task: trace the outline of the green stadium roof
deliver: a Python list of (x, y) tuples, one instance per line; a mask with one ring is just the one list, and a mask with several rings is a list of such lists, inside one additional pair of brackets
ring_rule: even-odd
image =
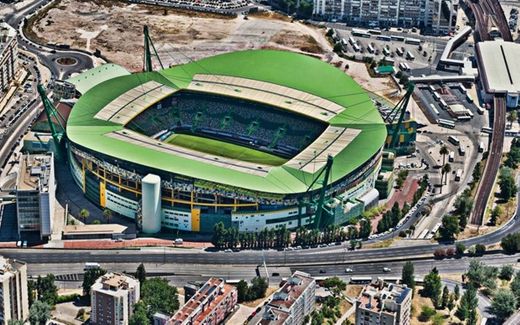
[(110, 64), (105, 64), (92, 69), (88, 70), (66, 80), (68, 82), (72, 83), (81, 94), (84, 94), (93, 87), (107, 80), (115, 78), (120, 76), (131, 75), (126, 69), (121, 66), (115, 64), (109, 63)]
[(330, 125), (359, 129), (360, 133), (345, 149), (335, 156), (331, 176), (333, 182), (350, 173), (367, 161), (383, 146), (387, 133), (385, 125), (379, 113), (366, 93), (357, 83), (342, 71), (326, 63), (311, 57), (290, 52), (269, 50), (249, 50), (224, 54), (159, 71), (120, 76), (104, 81), (88, 90), (76, 103), (68, 120), (66, 130), (68, 139), (72, 142), (96, 152), (101, 152), (114, 158), (173, 173), (248, 190), (268, 193), (287, 194), (305, 192), (318, 172), (311, 174), (285, 166), (273, 167), (266, 176), (255, 175), (177, 156), (136, 145), (106, 136), (107, 133), (123, 129), (122, 125), (94, 118), (94, 115), (106, 105), (123, 93), (150, 80), (175, 88), (182, 89), (187, 88), (195, 74), (214, 74), (253, 79), (292, 88), (327, 99), (345, 107), (343, 111), (329, 121)]

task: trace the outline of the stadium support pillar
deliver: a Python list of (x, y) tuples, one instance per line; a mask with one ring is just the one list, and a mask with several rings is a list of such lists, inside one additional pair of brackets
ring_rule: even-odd
[(158, 233), (161, 229), (161, 179), (158, 175), (148, 174), (142, 180), (142, 231), (145, 233)]

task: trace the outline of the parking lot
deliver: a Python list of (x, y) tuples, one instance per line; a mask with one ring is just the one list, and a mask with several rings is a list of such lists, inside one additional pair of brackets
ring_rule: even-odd
[[(417, 68), (424, 68), (430, 66), (430, 63), (434, 61), (438, 54), (440, 57), (442, 44), (437, 44), (434, 39), (421, 36), (414, 33), (400, 33), (380, 31), (381, 35), (373, 35), (357, 36), (356, 29), (337, 29), (340, 38), (344, 39), (343, 44), (344, 51), (349, 54), (372, 55), (377, 61), (385, 58), (393, 60), (396, 67), (402, 62), (408, 64), (412, 69)], [(350, 40), (351, 36), (359, 47), (359, 51)]]

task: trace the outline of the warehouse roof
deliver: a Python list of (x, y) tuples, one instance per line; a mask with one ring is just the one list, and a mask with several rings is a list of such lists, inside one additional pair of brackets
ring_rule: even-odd
[(509, 42), (505, 42), (501, 40), (491, 41), (482, 42), (477, 44), (477, 50), (479, 62), (479, 66), (481, 73), (481, 78), (485, 85), (487, 92), (492, 93), (516, 93), (520, 92), (520, 65), (518, 65), (518, 59), (520, 56), (520, 44)]

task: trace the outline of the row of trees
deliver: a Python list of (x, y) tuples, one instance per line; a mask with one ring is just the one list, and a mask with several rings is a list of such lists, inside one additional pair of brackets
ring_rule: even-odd
[(457, 198), (454, 204), (454, 209), (452, 214), (447, 215), (443, 217), (442, 221), (442, 225), (440, 231), (441, 239), (449, 241), (455, 239), (458, 234), (466, 228), (473, 206), (474, 202), (471, 194), (471, 190), (468, 188)]

